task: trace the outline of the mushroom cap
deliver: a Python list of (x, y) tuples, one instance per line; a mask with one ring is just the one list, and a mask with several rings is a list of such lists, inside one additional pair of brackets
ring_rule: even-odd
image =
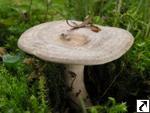
[[(18, 41), (18, 47), (24, 51), (46, 61), (50, 61), (59, 63), (70, 64), (94, 65), (98, 64), (102, 64), (113, 61), (113, 60), (117, 59), (127, 52), (132, 45), (134, 41), (134, 39), (132, 35), (127, 31), (122, 29), (113, 27), (95, 25), (101, 29), (101, 31), (97, 32), (92, 31), (90, 28), (86, 27), (73, 30), (69, 30), (72, 28), (63, 20), (61, 21), (56, 21), (44, 23), (33, 27), (24, 32), (21, 36)], [(82, 23), (79, 21), (72, 21), (78, 23)]]

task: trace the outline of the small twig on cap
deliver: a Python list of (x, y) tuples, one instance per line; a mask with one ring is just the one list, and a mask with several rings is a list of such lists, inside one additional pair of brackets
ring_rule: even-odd
[(70, 30), (73, 30), (85, 27), (89, 27), (93, 32), (98, 32), (102, 30), (98, 27), (92, 24), (91, 20), (92, 20), (90, 16), (89, 16), (86, 18), (85, 19), (81, 24), (76, 24), (78, 23), (74, 22), (71, 23), (75, 25), (71, 25), (69, 22), (69, 20), (66, 20), (66, 23), (71, 27), (73, 28)]
[(66, 23), (71, 27), (76, 27), (78, 25), (74, 22), (72, 23), (76, 24), (76, 26), (71, 25), (69, 22), (69, 20), (66, 20)]

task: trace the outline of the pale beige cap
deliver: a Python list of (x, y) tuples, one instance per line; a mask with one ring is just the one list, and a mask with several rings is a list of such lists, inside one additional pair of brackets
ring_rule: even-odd
[[(103, 64), (117, 59), (127, 52), (132, 45), (134, 41), (134, 39), (132, 35), (127, 31), (119, 28), (103, 26), (100, 26), (96, 25), (102, 30), (98, 32), (94, 32), (90, 29), (86, 27), (85, 28), (81, 28), (70, 31), (71, 27), (67, 25), (66, 21), (52, 21), (54, 22), (49, 22), (45, 23), (35, 26), (24, 32), (21, 36), (18, 41), (18, 47), (24, 51), (46, 61), (48, 61), (67, 64), (77, 64), (90, 65)], [(63, 35), (67, 35), (68, 36), (64, 38)], [(77, 21), (73, 22), (79, 23), (81, 23)]]

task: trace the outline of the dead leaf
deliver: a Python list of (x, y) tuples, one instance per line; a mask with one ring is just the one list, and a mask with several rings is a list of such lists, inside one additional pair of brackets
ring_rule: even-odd
[(102, 30), (98, 27), (93, 25), (90, 27), (93, 32), (98, 32)]
[(35, 61), (35, 59), (33, 58), (25, 58), (23, 61), (24, 64), (30, 65), (34, 63)]
[(4, 47), (0, 47), (0, 57), (1, 57), (6, 54), (6, 49)]

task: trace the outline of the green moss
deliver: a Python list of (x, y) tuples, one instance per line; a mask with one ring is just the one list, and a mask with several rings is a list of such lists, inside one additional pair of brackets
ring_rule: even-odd
[(8, 112), (12, 111), (14, 113), (21, 113), (27, 110), (27, 107), (24, 107), (27, 105), (28, 89), (26, 82), (26, 80), (24, 76), (20, 74), (19, 77), (13, 76), (15, 75), (10, 74), (4, 66), (0, 65), (0, 111), (6, 113), (4, 112)]

